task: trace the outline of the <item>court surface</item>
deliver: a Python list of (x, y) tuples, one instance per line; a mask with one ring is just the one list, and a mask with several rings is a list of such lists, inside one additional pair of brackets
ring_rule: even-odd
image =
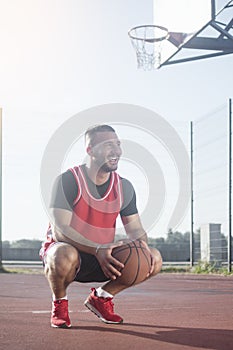
[(83, 284), (73, 283), (68, 289), (70, 313), (72, 329), (57, 329), (51, 328), (49, 323), (51, 306), (50, 291), (46, 280), (42, 274), (0, 274), (0, 350), (14, 350), (53, 349), (57, 350), (72, 349), (102, 349), (106, 350), (135, 349), (155, 349), (159, 350), (200, 349), (228, 350), (233, 349), (233, 276), (229, 277), (180, 274), (161, 274), (157, 277), (145, 283), (127, 290), (118, 295), (115, 299), (115, 309), (124, 319), (124, 323), (120, 325), (110, 325), (102, 323), (96, 316), (86, 309), (83, 303), (93, 284)]

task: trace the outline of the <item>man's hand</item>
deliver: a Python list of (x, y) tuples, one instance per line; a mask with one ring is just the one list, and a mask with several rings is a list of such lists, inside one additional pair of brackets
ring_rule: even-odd
[(124, 265), (119, 261), (112, 256), (112, 252), (113, 248), (117, 247), (122, 244), (122, 242), (118, 242), (116, 243), (111, 245), (107, 247), (102, 246), (98, 247), (97, 251), (95, 255), (106, 277), (107, 277), (112, 280), (115, 280), (116, 278), (121, 276), (121, 272), (119, 272), (123, 269)]
[(141, 242), (146, 249), (150, 252), (151, 260), (151, 267), (149, 272), (147, 276), (148, 277), (153, 273), (155, 265), (155, 259), (152, 253), (151, 252), (151, 251), (147, 244), (144, 240), (141, 240)]

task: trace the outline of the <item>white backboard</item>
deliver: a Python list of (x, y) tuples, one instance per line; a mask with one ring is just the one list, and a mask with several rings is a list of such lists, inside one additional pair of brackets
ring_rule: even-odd
[(166, 27), (169, 31), (176, 32), (191, 33), (195, 32), (201, 28), (209, 21), (211, 20), (212, 7), (211, 6), (211, 0), (154, 0), (154, 6), (153, 10), (154, 14), (154, 24), (159, 25)]
[[(161, 65), (162, 65), (176, 59), (180, 56), (184, 57), (184, 48), (187, 47), (187, 42), (197, 37), (199, 33), (206, 33), (207, 30), (213, 29), (211, 24), (215, 19), (222, 23), (230, 23), (233, 12), (233, 1), (227, 0), (153, 0), (153, 15), (154, 17), (153, 24), (162, 26), (168, 29), (170, 34), (169, 39), (162, 42), (160, 56), (161, 54)], [(214, 35), (220, 35), (220, 33), (215, 30)], [(216, 50), (220, 50), (216, 40)], [(223, 14), (228, 17), (224, 21)], [(229, 45), (229, 51), (232, 49)], [(226, 29), (230, 32), (230, 28)], [(204, 50), (208, 49), (206, 46)]]

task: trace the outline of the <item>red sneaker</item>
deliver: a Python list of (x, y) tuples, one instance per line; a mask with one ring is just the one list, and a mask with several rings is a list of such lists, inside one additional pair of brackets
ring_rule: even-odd
[(57, 328), (70, 328), (71, 326), (71, 324), (68, 311), (68, 300), (61, 299), (63, 300), (59, 300), (53, 301), (52, 313), (51, 318), (51, 326)]
[(112, 301), (112, 298), (105, 298), (96, 296), (96, 292), (95, 288), (91, 288), (92, 292), (86, 300), (84, 304), (87, 308), (98, 316), (101, 320), (102, 321), (106, 323), (111, 323), (118, 324), (123, 322), (123, 319), (118, 315), (114, 313), (114, 305)]

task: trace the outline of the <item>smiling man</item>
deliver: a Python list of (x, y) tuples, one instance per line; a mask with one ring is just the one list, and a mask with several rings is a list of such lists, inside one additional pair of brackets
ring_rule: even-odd
[(61, 328), (67, 328), (71, 327), (68, 309), (68, 300), (66, 290), (70, 283), (74, 281), (83, 283), (88, 282), (106, 282), (103, 286), (96, 289), (94, 288), (84, 304), (104, 322), (109, 323), (123, 323), (123, 318), (115, 313), (112, 300), (115, 295), (130, 286), (120, 278), (124, 275), (124, 264), (113, 256), (114, 248), (125, 243), (114, 241), (116, 220), (120, 214), (128, 238), (132, 240), (140, 239), (145, 249), (150, 252), (151, 262), (150, 270), (137, 284), (160, 272), (162, 264), (160, 253), (155, 249), (149, 249), (147, 242), (147, 235), (141, 223), (136, 204), (136, 196), (133, 186), (127, 179), (120, 177), (116, 171), (122, 153), (120, 141), (114, 129), (108, 125), (98, 125), (88, 129), (85, 134), (86, 150), (89, 157), (89, 162), (70, 169), (59, 176), (55, 182), (52, 193), (51, 206), (52, 221), (47, 233), (47, 240), (43, 243), (40, 253), (45, 269), (45, 274), (48, 280), (53, 296), (53, 303), (51, 321), (52, 327)]

